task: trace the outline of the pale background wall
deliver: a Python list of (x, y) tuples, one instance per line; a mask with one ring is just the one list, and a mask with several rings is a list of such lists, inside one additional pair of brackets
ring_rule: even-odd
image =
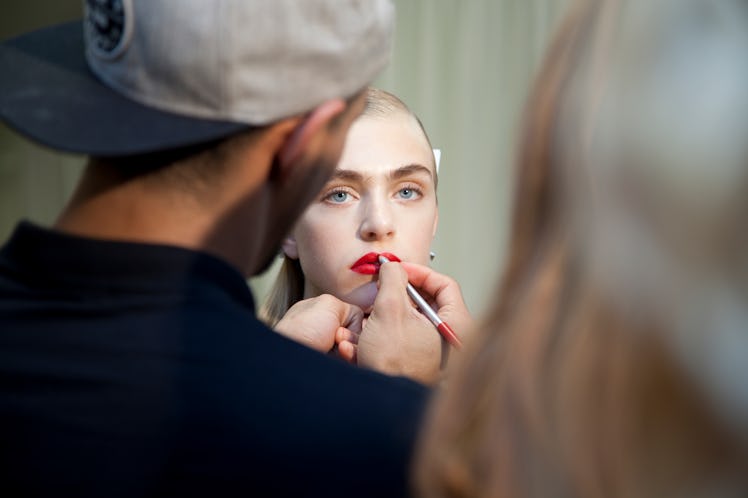
[[(468, 305), (479, 314), (494, 295), (495, 284), (503, 263), (511, 186), (511, 164), (518, 116), (549, 35), (566, 5), (568, 0), (395, 0), (398, 18), (393, 62), (375, 84), (399, 95), (421, 118), (435, 147), (443, 149), (439, 184), (440, 224), (434, 251), (438, 254), (433, 267), (453, 276), (461, 283)], [(0, 124), (0, 241), (5, 240), (17, 221), (26, 218), (44, 224), (50, 224), (70, 194), (81, 171), (83, 158), (55, 153), (30, 144)], [(0, 38), (7, 38), (31, 28), (78, 17), (81, 0), (3, 0), (0, 22)], [(250, 282), (260, 298), (273, 278), (269, 273)]]

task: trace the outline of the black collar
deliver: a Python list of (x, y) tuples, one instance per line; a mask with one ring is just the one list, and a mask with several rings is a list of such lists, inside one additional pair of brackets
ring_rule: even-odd
[(15, 277), (48, 289), (63, 290), (74, 292), (78, 289), (88, 294), (98, 292), (131, 292), (164, 293), (183, 292), (195, 283), (206, 284), (218, 287), (235, 299), (254, 310), (254, 302), (247, 283), (239, 271), (224, 261), (209, 254), (174, 246), (115, 241), (74, 236), (58, 231), (43, 228), (28, 222), (21, 222), (15, 229), (9, 240), (0, 251), (0, 271), (16, 273)]

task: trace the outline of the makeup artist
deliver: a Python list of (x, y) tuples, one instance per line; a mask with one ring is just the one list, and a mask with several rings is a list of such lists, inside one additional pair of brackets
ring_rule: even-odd
[[(255, 496), (394, 497), (406, 495), (409, 458), (429, 390), (405, 377), (416, 366), (426, 371), (439, 369), (433, 353), (441, 344), (430, 323), (412, 309), (405, 288), (409, 277), (447, 311), (461, 305), (455, 289), (425, 268), (386, 264), (375, 309), (361, 331), (357, 352), (371, 369), (361, 369), (286, 339), (258, 320), (246, 278), (263, 271), (276, 255), (281, 241), (335, 170), (349, 127), (364, 107), (363, 90), (389, 61), (395, 9), (389, 0), (179, 0), (87, 0), (83, 19), (29, 33), (0, 44), (0, 118), (14, 129), (47, 146), (90, 157), (77, 190), (52, 227), (21, 223), (0, 250), (0, 496), (144, 497), (163, 496)], [(301, 333), (335, 335), (341, 325), (361, 324), (361, 309), (331, 298), (297, 325)]]
[[(406, 282), (394, 269), (400, 267), (405, 269), (411, 282), (436, 305), (439, 317), (463, 335), (469, 331), (471, 319), (455, 281), (428, 268), (432, 255), (431, 246), (438, 224), (437, 184), (438, 174), (432, 146), (420, 120), (398, 97), (379, 89), (368, 88), (364, 110), (350, 128), (341, 158), (333, 175), (283, 242), (283, 265), (263, 310), (265, 319), (280, 332), (321, 351), (328, 351), (335, 346), (341, 357), (367, 367), (370, 361), (366, 348), (357, 347), (360, 324), (356, 321), (333, 337), (297, 336), (299, 329), (292, 321), (297, 314), (314, 306), (315, 300), (339, 299), (356, 307), (358, 317), (367, 316), (367, 328), (390, 319), (389, 299), (409, 299), (401, 291)], [(434, 351), (434, 358), (439, 358), (444, 347), (434, 326), (411, 305), (408, 309), (418, 323), (410, 333)], [(414, 354), (409, 374), (422, 382), (433, 382), (438, 371), (418, 363)], [(401, 348), (397, 342), (377, 344), (376, 348)], [(368, 344), (381, 338), (373, 333), (361, 337)], [(387, 263), (380, 269), (379, 254), (398, 263)]]

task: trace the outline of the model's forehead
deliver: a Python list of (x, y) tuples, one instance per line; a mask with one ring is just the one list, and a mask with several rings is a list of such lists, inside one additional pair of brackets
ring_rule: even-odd
[(384, 172), (407, 165), (418, 164), (426, 167), (434, 174), (434, 163), (433, 152), (419, 125), (412, 117), (404, 113), (398, 113), (388, 116), (362, 116), (353, 123), (347, 137), (345, 147), (337, 168), (370, 173)]

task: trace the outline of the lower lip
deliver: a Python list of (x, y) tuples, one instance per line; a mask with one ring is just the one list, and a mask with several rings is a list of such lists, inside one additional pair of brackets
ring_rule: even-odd
[[(351, 270), (357, 273), (367, 275), (373, 275), (379, 273), (380, 264), (377, 262), (373, 263), (365, 263), (352, 267)], [(400, 259), (396, 256), (390, 253), (381, 253), (391, 261), (400, 262)]]
[(379, 270), (379, 264), (367, 263), (356, 266), (351, 269), (355, 272), (366, 275), (370, 275), (377, 274)]

